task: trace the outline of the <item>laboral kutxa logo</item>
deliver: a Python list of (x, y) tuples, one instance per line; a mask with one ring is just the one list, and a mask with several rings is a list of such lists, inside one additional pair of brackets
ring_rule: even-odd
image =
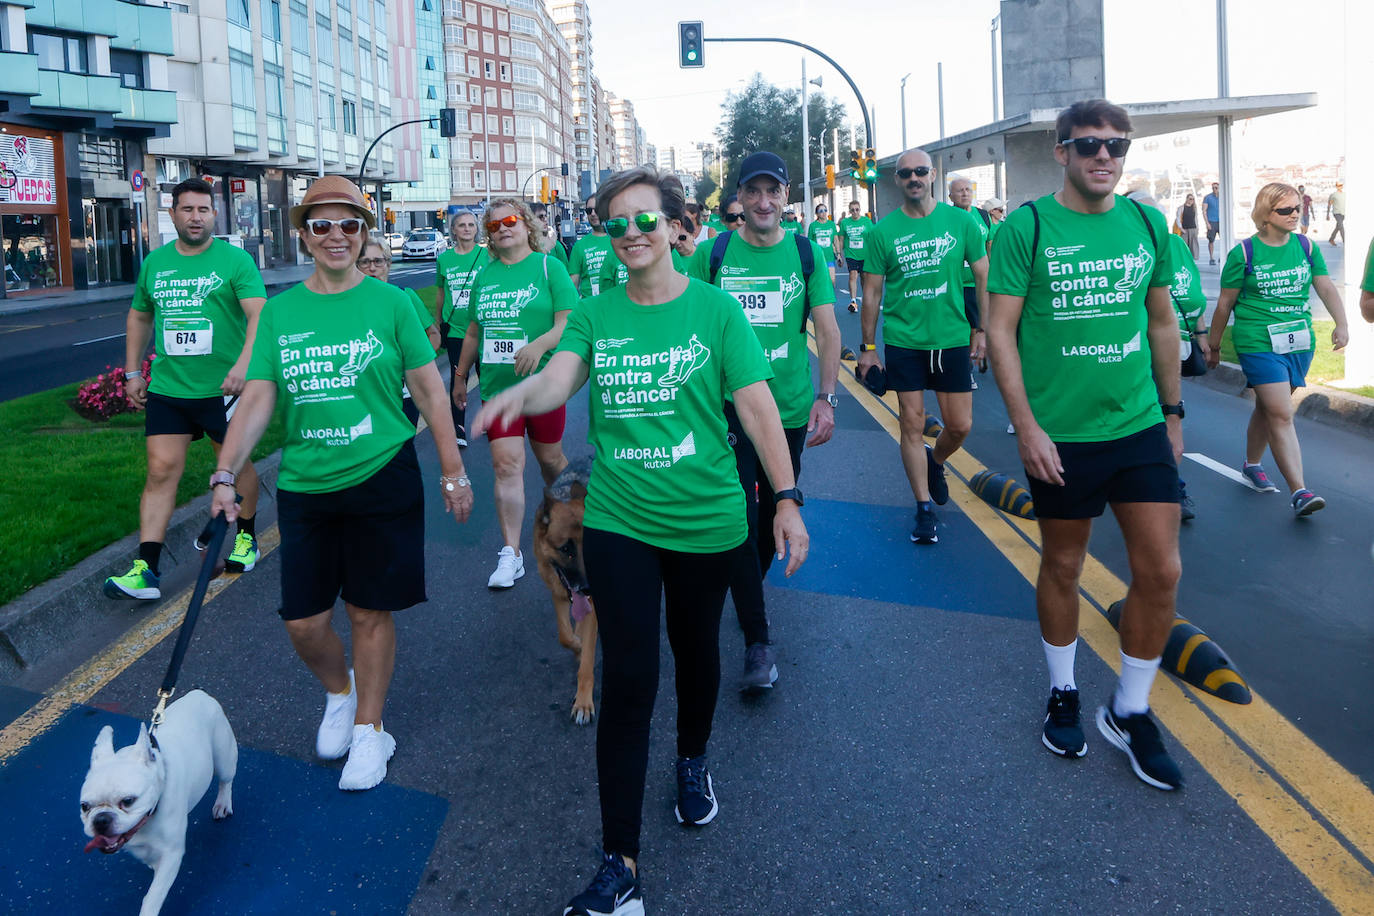
[(1142, 351), (1142, 339), (1141, 332), (1137, 331), (1131, 339), (1122, 344), (1114, 343), (1061, 346), (1061, 355), (1065, 357), (1081, 357), (1094, 358), (1099, 363), (1115, 363), (1123, 361), (1128, 355)]
[(614, 459), (620, 461), (641, 461), (644, 467), (650, 469), (671, 467), (682, 459), (697, 454), (693, 432), (689, 432), (681, 442), (675, 445), (644, 447), (618, 447), (613, 450)]

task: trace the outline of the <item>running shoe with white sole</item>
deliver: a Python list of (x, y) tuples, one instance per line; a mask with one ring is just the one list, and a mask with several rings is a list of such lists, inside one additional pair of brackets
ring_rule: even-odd
[(936, 461), (933, 456), (933, 448), (927, 443), (925, 447), (928, 478), (928, 485), (932, 500), (938, 505), (945, 505), (949, 498), (949, 488), (946, 478), (944, 465)]
[(459, 448), (466, 448), (468, 445), (465, 429), (463, 426), (458, 426), (456, 432), (456, 443)]
[(1042, 742), (1046, 748), (1059, 756), (1077, 758), (1085, 756), (1087, 749), (1085, 736), (1080, 723), (1080, 703), (1078, 690), (1052, 688), (1043, 727)]
[(915, 525), (910, 536), (912, 542), (920, 544), (934, 544), (938, 542), (938, 518), (931, 503), (918, 503), (915, 519)]
[(132, 598), (146, 600), (160, 599), (160, 577), (152, 572), (146, 561), (137, 559), (127, 574), (106, 578), (103, 587), (103, 593), (108, 597), (116, 599)]
[(350, 668), (349, 675), (350, 690), (346, 696), (327, 692), (325, 710), (317, 730), (316, 753), (323, 760), (333, 760), (343, 757), (349, 750), (352, 740), (357, 703), (356, 685), (353, 672)]
[(740, 684), (740, 689), (746, 691), (772, 688), (778, 677), (778, 673), (771, 647), (768, 643), (756, 643), (746, 647), (746, 652), (744, 672)]
[(390, 734), (370, 724), (353, 725), (351, 742), (348, 751), (348, 759), (343, 768), (338, 785), (341, 790), (356, 791), (371, 789), (383, 781), (387, 773), (387, 763), (395, 753), (396, 741)]
[(1111, 744), (1125, 753), (1135, 774), (1144, 782), (1161, 790), (1170, 791), (1181, 787), (1183, 783), (1180, 769), (1164, 748), (1158, 727), (1148, 712), (1118, 718), (1108, 706), (1099, 707), (1096, 718), (1098, 729)]
[(678, 801), (675, 807), (675, 815), (679, 823), (691, 826), (703, 826), (711, 822), (718, 814), (718, 805), (713, 789), (713, 783), (704, 755), (692, 758), (677, 758), (676, 771), (678, 790)]
[(603, 861), (596, 874), (586, 889), (569, 901), (562, 911), (563, 916), (641, 916), (645, 913), (641, 888), (636, 875), (630, 869), (621, 856), (603, 852)]
[(1302, 488), (1292, 493), (1291, 503), (1295, 516), (1299, 518), (1311, 515), (1325, 507), (1325, 500), (1308, 489)]
[(522, 555), (518, 555), (512, 547), (504, 546), (499, 553), (497, 566), (489, 578), (488, 587), (495, 589), (511, 588), (517, 579), (522, 578), (525, 573)]
[(240, 573), (250, 571), (254, 568), (260, 555), (256, 537), (244, 531), (239, 531), (236, 535), (232, 549), (225, 561), (226, 571)]
[(1250, 465), (1242, 464), (1241, 472), (1249, 486), (1257, 492), (1278, 492), (1278, 488), (1270, 481), (1261, 465)]

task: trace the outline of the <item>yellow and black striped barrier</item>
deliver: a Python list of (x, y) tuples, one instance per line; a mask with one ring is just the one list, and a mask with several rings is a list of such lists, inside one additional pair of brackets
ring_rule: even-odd
[(1031, 520), (1035, 519), (1033, 501), (1029, 492), (1013, 478), (1005, 474), (988, 470), (981, 470), (970, 479), (969, 484), (972, 491), (987, 503), (995, 508), (1012, 515)]
[[(1162, 655), (1161, 668), (1200, 689), (1221, 699), (1240, 705), (1250, 704), (1252, 697), (1250, 689), (1219, 646), (1197, 627), (1184, 618), (1175, 619)], [(1113, 602), (1106, 615), (1113, 626), (1118, 628), (1124, 599)]]

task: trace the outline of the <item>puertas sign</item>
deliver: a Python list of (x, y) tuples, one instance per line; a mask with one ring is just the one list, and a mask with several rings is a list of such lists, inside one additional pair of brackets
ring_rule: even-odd
[(56, 206), (57, 200), (54, 159), (54, 146), (51, 140), (20, 135), (0, 134), (0, 203)]

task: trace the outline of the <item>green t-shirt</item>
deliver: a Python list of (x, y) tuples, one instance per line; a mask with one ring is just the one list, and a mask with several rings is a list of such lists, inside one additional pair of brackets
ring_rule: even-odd
[(472, 286), (477, 276), (491, 259), (486, 247), (478, 246), (472, 251), (462, 255), (450, 248), (440, 254), (436, 260), (437, 288), (436, 298), (440, 308), (440, 322), (449, 324), (449, 338), (461, 341), (471, 319), (469, 306)]
[[(715, 284), (734, 296), (748, 318), (772, 366), (774, 378), (769, 382), (784, 428), (791, 429), (807, 425), (814, 396), (803, 313), (809, 302), (810, 308), (832, 305), (836, 296), (825, 265), (824, 253), (811, 241), (815, 266), (805, 290), (796, 240), (785, 233), (781, 241), (767, 248), (752, 246), (736, 233), (731, 234)], [(698, 247), (690, 265), (689, 275), (710, 283), (710, 258), (714, 243)]]
[(1363, 279), (1360, 287), (1363, 291), (1370, 292), (1374, 292), (1374, 240), (1372, 240), (1366, 258)]
[[(552, 329), (556, 313), (570, 310), (577, 302), (577, 293), (566, 271), (556, 259), (541, 253), (533, 252), (512, 266), (493, 259), (475, 281), (472, 296), (472, 320), (481, 327), (478, 348), (482, 396), (488, 399), (521, 381), (514, 368), (515, 354), (524, 346)], [(542, 369), (555, 349), (550, 347), (537, 368)]]
[(570, 266), (570, 262), (567, 249), (559, 241), (555, 241), (550, 249), (547, 253), (560, 262), (567, 271)]
[(347, 292), (328, 295), (314, 293), (301, 282), (266, 302), (246, 377), (275, 382), (286, 433), (279, 475), (279, 486), (290, 491), (316, 493), (337, 491), (360, 483), (376, 473), (416, 431), (400, 409), (404, 372), (431, 363), (435, 356), (409, 298), (398, 288), (369, 277)]
[(221, 384), (242, 353), (245, 344), (247, 319), (240, 305), (242, 299), (266, 298), (265, 285), (250, 255), (222, 240), (216, 238), (204, 252), (191, 256), (179, 254), (173, 241), (150, 252), (141, 266), (131, 304), (134, 310), (153, 313), (153, 336), (157, 359), (149, 391), (163, 396), (189, 399), (221, 396)]
[(781, 224), (785, 231), (794, 233), (798, 233), (800, 223), (795, 221), (791, 222), (783, 221)]
[(817, 220), (812, 222), (808, 228), (807, 235), (820, 246), (824, 253), (827, 262), (833, 262), (834, 258), (833, 242), (837, 231), (837, 225), (831, 220)]
[(846, 258), (857, 260), (864, 260), (864, 238), (866, 233), (874, 224), (866, 215), (857, 219), (843, 218), (838, 222), (838, 227), (843, 239), (843, 253)]
[[(1167, 228), (1160, 212), (1116, 196), (1113, 209), (1103, 214), (1084, 214), (1068, 210), (1050, 194), (1034, 202), (1040, 221), (1039, 243), (1033, 252), (1034, 217), (1029, 207), (1016, 208), (1005, 220), (991, 261), (989, 292), (1025, 298), (1016, 340), (1029, 402), (1037, 422), (1054, 441), (1109, 441), (1133, 434), (1163, 421), (1152, 373), (1146, 302), (1148, 287), (1168, 287), (1174, 277)], [(1158, 248), (1153, 246), (1144, 219), (1150, 220)]]
[(601, 292), (624, 285), (628, 278), (628, 268), (620, 261), (613, 248), (602, 261), (600, 269), (595, 281), (597, 289)]
[(603, 262), (611, 252), (611, 241), (608, 234), (591, 233), (578, 240), (573, 247), (571, 261), (568, 269), (569, 275), (579, 275), (578, 292), (583, 299), (599, 293), (599, 279)]
[(987, 243), (989, 247), (994, 243), (997, 235), (1002, 225), (1002, 222), (993, 222), (991, 226), (988, 228)]
[(726, 551), (742, 543), (747, 533), (744, 499), (721, 405), (731, 392), (770, 377), (770, 369), (736, 300), (701, 281), (690, 280), (683, 296), (666, 303), (644, 307), (631, 302), (622, 286), (581, 303), (570, 317), (558, 348), (580, 356), (589, 370), (589, 439), (596, 453), (584, 514), (585, 526), (619, 533), (662, 548), (697, 553)]
[(719, 214), (713, 211), (707, 219), (705, 225), (710, 228), (714, 229), (718, 233), (723, 232), (725, 228), (724, 223)]
[(683, 256), (675, 248), (670, 250), (670, 253), (673, 265), (675, 271), (684, 275), (690, 275), (690, 258)]
[[(972, 208), (964, 212), (975, 225), (980, 234), (983, 245), (983, 253), (987, 253), (987, 244), (990, 238), (990, 218), (986, 217), (978, 208)], [(963, 267), (961, 273), (963, 287), (975, 287), (972, 271), (969, 265), (978, 259), (972, 257)]]
[(1327, 276), (1328, 270), (1318, 244), (1312, 243), (1312, 259), (1310, 265), (1296, 234), (1291, 233), (1285, 245), (1274, 248), (1253, 235), (1253, 273), (1246, 277), (1243, 244), (1236, 244), (1228, 254), (1223, 267), (1220, 285), (1222, 289), (1240, 289), (1234, 309), (1233, 343), (1238, 353), (1283, 352), (1306, 352), (1314, 349), (1311, 312), (1308, 300), (1314, 276)]
[(975, 262), (986, 256), (983, 237), (963, 211), (939, 201), (928, 216), (916, 220), (899, 208), (888, 214), (866, 233), (864, 271), (885, 277), (882, 319), (884, 343), (912, 349), (932, 350), (969, 346), (971, 329), (965, 310), (961, 271), (966, 260)]
[(1181, 338), (1191, 343), (1191, 330), (1196, 327), (1197, 318), (1206, 310), (1207, 300), (1196, 265), (1184, 237), (1170, 233), (1169, 239), (1174, 269), (1170, 292), (1175, 311), (1179, 319)]

